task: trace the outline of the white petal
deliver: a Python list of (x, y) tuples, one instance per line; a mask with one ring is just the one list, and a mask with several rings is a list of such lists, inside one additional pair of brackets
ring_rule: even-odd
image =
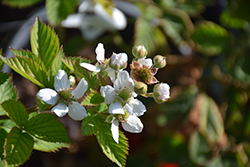
[(126, 104), (125, 107), (126, 110), (129, 114), (139, 116), (143, 115), (146, 111), (146, 108), (142, 102), (137, 99), (131, 99), (129, 103), (130, 104)]
[(109, 104), (114, 102), (115, 98), (115, 89), (111, 86), (109, 85), (105, 85), (107, 86), (101, 86), (100, 91), (101, 94), (105, 101), (105, 103)]
[(77, 99), (81, 98), (88, 88), (88, 83), (83, 77), (80, 82), (79, 82), (77, 86), (71, 93), (72, 96), (76, 99)]
[(117, 119), (114, 119), (112, 122), (111, 126), (111, 130), (113, 138), (117, 144), (118, 142), (119, 144), (119, 123)]
[(105, 70), (108, 74), (112, 82), (116, 81), (115, 80), (115, 70), (111, 68), (107, 67), (109, 68), (106, 68)]
[(100, 72), (101, 68), (97, 66), (87, 63), (80, 63), (80, 67), (81, 66), (85, 68), (90, 71), (96, 72)]
[(70, 15), (66, 18), (66, 19), (61, 22), (62, 27), (71, 28), (79, 28), (81, 26), (82, 22), (82, 20), (83, 14), (72, 14)]
[(99, 43), (96, 48), (95, 50), (96, 54), (96, 58), (99, 63), (100, 61), (100, 63), (104, 61), (105, 55), (104, 56), (105, 52), (104, 47), (102, 43)]
[(45, 88), (40, 90), (39, 91), (36, 96), (37, 96), (37, 98), (46, 103), (49, 104), (53, 105), (56, 104), (56, 103), (58, 99), (57, 93), (56, 91), (49, 88)]
[(143, 126), (143, 125), (140, 119), (134, 115), (130, 115), (126, 120), (126, 122), (124, 122), (123, 121), (122, 126), (124, 129), (125, 130), (132, 133), (138, 133), (142, 132)]
[(69, 110), (68, 106), (61, 102), (62, 103), (60, 103), (51, 109), (51, 112), (54, 112), (58, 117), (62, 117), (67, 114)]
[(138, 60), (138, 62), (142, 65), (144, 65), (148, 67), (148, 68), (152, 67), (153, 63), (151, 58), (144, 59), (147, 57), (145, 57)]
[(69, 88), (70, 86), (70, 82), (68, 78), (67, 73), (63, 70), (59, 70), (54, 79), (54, 86), (57, 91), (59, 91), (63, 89)]
[(81, 103), (76, 102), (72, 102), (72, 103), (68, 105), (69, 108), (69, 112), (68, 113), (71, 118), (78, 121), (83, 119), (83, 118), (88, 116), (85, 108), (81, 105), (79, 104)]
[(109, 113), (112, 114), (124, 114), (125, 113), (123, 109), (122, 104), (118, 102), (114, 102), (116, 103), (111, 103), (109, 107)]
[(134, 83), (132, 79), (132, 78), (129, 77), (129, 73), (128, 72), (124, 70), (125, 71), (119, 71), (117, 77), (117, 78), (114, 83), (114, 88), (117, 90), (124, 89), (122, 88), (127, 87), (132, 91), (133, 91), (133, 87)]

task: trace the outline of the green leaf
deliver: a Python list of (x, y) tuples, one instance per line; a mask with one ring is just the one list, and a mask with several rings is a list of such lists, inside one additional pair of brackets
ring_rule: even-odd
[(5, 138), (6, 138), (8, 134), (1, 126), (0, 128), (0, 135), (1, 133), (0, 138), (0, 159), (2, 159), (3, 161), (4, 156), (3, 155), (4, 151), (3, 147), (4, 149)]
[[(5, 73), (4, 73), (0, 71), (0, 85), (1, 85), (11, 76), (9, 74)], [(1, 70), (1, 66), (0, 68)], [(2, 62), (2, 61), (1, 60), (1, 62)]]
[(68, 148), (69, 146), (69, 144), (67, 143), (53, 142), (49, 142), (45, 141), (35, 138), (34, 139), (34, 149), (37, 150), (45, 152), (53, 152), (57, 151), (61, 148)]
[(96, 115), (92, 115), (85, 118), (84, 119), (82, 122), (82, 128), (81, 126), (82, 135), (92, 135), (96, 134), (96, 133), (100, 128), (100, 122), (99, 117), (100, 117), (97, 113)]
[(49, 26), (44, 24), (40, 21), (38, 17), (37, 17), (35, 22), (32, 28), (31, 29), (30, 38), (31, 42), (31, 46), (32, 52), (42, 60), (47, 70), (50, 69), (51, 66), (55, 56), (56, 56), (59, 50), (59, 41), (58, 37), (54, 31)]
[(15, 56), (26, 57), (31, 59), (38, 63), (45, 72), (46, 70), (46, 68), (42, 60), (36, 55), (32, 53), (28, 50), (24, 51), (26, 50), (19, 49), (21, 50), (16, 50), (12, 48), (10, 48), (12, 52)]
[(72, 1), (66, 0), (46, 0), (46, 2), (47, 16), (50, 23), (51, 24), (53, 25), (58, 24), (63, 20), (66, 19), (69, 14), (73, 13), (74, 10), (78, 2), (77, 0), (70, 0)]
[(3, 0), (2, 3), (2, 4), (12, 7), (24, 8), (27, 7), (34, 5), (39, 2), (41, 2), (44, 0)]
[(75, 74), (79, 77), (81, 78), (85, 78), (89, 85), (89, 87), (93, 87), (91, 81), (91, 79), (87, 70), (84, 68), (80, 66), (80, 63), (84, 62), (89, 63), (89, 60), (84, 59), (80, 58), (69, 58), (67, 59), (61, 59), (66, 66)]
[(7, 136), (7, 140), (6, 140), (4, 149), (5, 163), (6, 163), (10, 166), (18, 166), (21, 164), (22, 164), (30, 157), (32, 150), (34, 142), (32, 137), (26, 133), (22, 133), (22, 130), (16, 127), (11, 130), (11, 131)]
[(23, 127), (26, 123), (28, 119), (28, 112), (27, 114), (26, 109), (24, 105), (19, 101), (14, 101), (10, 100), (5, 102), (4, 102), (1, 107), (2, 107), (3, 111), (4, 110), (8, 117), (10, 117), (15, 123), (21, 127)]
[(94, 91), (94, 92), (89, 93), (82, 102), (81, 105), (88, 106), (94, 106), (103, 102), (104, 102), (104, 98), (102, 97), (100, 93)]
[(95, 111), (102, 112), (107, 112), (108, 110), (108, 105), (104, 102), (100, 104), (95, 106), (94, 109)]
[(126, 157), (128, 154), (128, 146), (127, 139), (124, 134), (120, 131), (119, 132), (119, 143), (117, 144), (114, 140), (112, 136), (110, 128), (111, 128), (111, 124), (103, 121), (101, 124), (101, 127), (99, 131), (98, 131), (96, 135), (98, 142), (102, 149), (104, 153), (111, 161), (116, 163), (118, 166), (123, 167), (125, 166), (126, 161)]
[(205, 137), (198, 132), (199, 131), (194, 131), (191, 135), (189, 142), (189, 151), (190, 159), (197, 164), (204, 166), (206, 166), (208, 163), (212, 155), (212, 152), (209, 145), (208, 144)]
[(216, 143), (220, 141), (224, 132), (224, 125), (221, 113), (220, 112), (219, 108), (212, 98), (204, 94), (200, 94), (197, 98), (195, 107), (196, 106), (199, 106), (200, 114), (200, 119), (199, 130), (202, 134), (206, 136), (207, 140), (208, 140), (211, 142)]
[(5, 58), (0, 56), (0, 60), (1, 59), (9, 66), (15, 71), (32, 82), (41, 87), (45, 87), (48, 85), (48, 81), (46, 73), (38, 63), (30, 58), (23, 56), (22, 57), (18, 56), (10, 58)]
[(6, 119), (8, 120), (0, 120), (0, 126), (4, 129), (9, 133), (13, 127), (16, 127), (17, 125), (15, 122), (10, 119)]
[(4, 83), (0, 85), (0, 104), (4, 102), (5, 101), (10, 100), (14, 100), (15, 102), (18, 98), (17, 97), (17, 93), (14, 86), (13, 87), (12, 81), (10, 76)]
[(225, 47), (227, 43), (228, 38), (228, 34), (226, 30), (220, 26), (212, 22), (206, 21), (202, 22), (200, 22), (196, 27), (194, 32), (191, 37), (196, 44), (197, 50), (205, 55), (210, 56), (212, 56), (217, 55), (221, 53)]
[(39, 114), (33, 117), (29, 120), (28, 121), (24, 128), (26, 131), (35, 137), (42, 140), (50, 142), (54, 142), (71, 143), (66, 130), (61, 122), (57, 121), (57, 116), (53, 115), (54, 114), (42, 113), (44, 114)]
[(143, 19), (144, 18), (140, 18), (136, 20), (135, 25), (135, 40), (134, 44), (136, 45), (139, 44), (144, 45), (148, 52), (150, 53), (154, 51), (156, 46), (155, 45), (155, 38), (153, 33), (153, 29), (149, 22), (148, 21)]

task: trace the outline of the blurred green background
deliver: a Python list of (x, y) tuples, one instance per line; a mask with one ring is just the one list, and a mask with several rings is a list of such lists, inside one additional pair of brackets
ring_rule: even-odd
[[(134, 44), (143, 44), (148, 51), (151, 58), (158, 54), (165, 56), (168, 63), (166, 67), (158, 71), (156, 77), (159, 81), (168, 83), (171, 88), (171, 97), (169, 101), (163, 104), (156, 104), (152, 98), (140, 98), (147, 107), (147, 111), (141, 118), (144, 125), (143, 133), (137, 134), (125, 133), (129, 140), (129, 154), (127, 161), (127, 167), (250, 167), (250, 87), (250, 0), (131, 0), (125, 1), (113, 0), (91, 0), (100, 4), (109, 12), (116, 8), (120, 9), (126, 17), (127, 26), (123, 29), (105, 29), (104, 24), (97, 25), (104, 29), (102, 33), (90, 40), (85, 38), (83, 33), (89, 30), (82, 28), (65, 28), (60, 24), (69, 14), (80, 13), (78, 7), (83, 1), (61, 1), (72, 5), (72, 10), (64, 11), (52, 3), (59, 3), (58, 0), (53, 1), (49, 0), (45, 1), (40, 0), (32, 1), (22, 6), (14, 4), (18, 1), (2, 0), (0, 7), (0, 46), (6, 54), (16, 35), (24, 24), (28, 22), (34, 23), (36, 15), (35, 11), (42, 9), (47, 12), (47, 19), (42, 20), (55, 28), (67, 56), (78, 56), (90, 58), (95, 58), (95, 48), (99, 42), (104, 44), (106, 57), (110, 57), (113, 52), (119, 53), (124, 51), (128, 54), (130, 61), (133, 59), (131, 51)], [(45, 153), (34, 150), (31, 157), (22, 167), (65, 167), (72, 166), (111, 167), (116, 165), (106, 158), (94, 137), (81, 137), (80, 124), (66, 117), (61, 119), (69, 131), (69, 135), (74, 142), (71, 148), (61, 150), (55, 153)], [(14, 82), (19, 92), (19, 96), (24, 104), (29, 107), (34, 105), (37, 88), (27, 81), (14, 73)], [(15, 45), (16, 49), (29, 49), (29, 42)], [(50, 13), (52, 7), (54, 11), (58, 10), (57, 14)], [(94, 14), (88, 11), (84, 14)], [(152, 92), (152, 87), (148, 88)]]

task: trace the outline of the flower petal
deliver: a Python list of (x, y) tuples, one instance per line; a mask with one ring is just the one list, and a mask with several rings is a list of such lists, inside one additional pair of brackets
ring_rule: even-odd
[(115, 90), (112, 86), (108, 85), (104, 86), (101, 86), (100, 91), (101, 94), (104, 99), (105, 103), (109, 104), (114, 102), (115, 98)]
[(142, 132), (143, 126), (142, 122), (141, 121), (138, 117), (134, 115), (130, 115), (122, 124), (123, 129), (129, 132), (134, 133), (138, 133)]
[(83, 77), (80, 82), (79, 82), (77, 86), (71, 93), (72, 96), (76, 99), (77, 99), (81, 98), (88, 88), (88, 83)]
[(60, 103), (51, 109), (51, 112), (54, 112), (58, 117), (62, 117), (67, 114), (69, 110), (68, 106), (61, 102), (62, 103)]
[(119, 71), (117, 77), (117, 78), (114, 83), (114, 87), (116, 90), (123, 89), (125, 87), (129, 88), (130, 91), (133, 91), (133, 88), (134, 84), (133, 79), (129, 77), (129, 73), (126, 71)]
[(114, 102), (116, 103), (111, 103), (109, 107), (109, 113), (112, 114), (124, 114), (125, 113), (123, 109), (122, 104), (119, 102)]
[(111, 68), (107, 67), (109, 68), (107, 68), (103, 71), (106, 71), (108, 74), (112, 82), (116, 81), (115, 80), (115, 70)]
[(56, 104), (56, 103), (58, 99), (57, 92), (55, 90), (48, 88), (43, 88), (45, 89), (40, 89), (36, 96), (37, 96), (37, 98), (46, 103), (49, 104), (53, 105)]
[(111, 130), (113, 138), (117, 144), (118, 142), (119, 144), (119, 123), (117, 119), (113, 119), (112, 122), (111, 126)]
[(85, 68), (90, 71), (96, 72), (100, 72), (101, 68), (97, 66), (87, 63), (80, 63), (80, 67), (81, 66)]
[(57, 91), (61, 91), (63, 89), (69, 88), (70, 86), (70, 82), (68, 78), (67, 73), (63, 70), (59, 70), (54, 79), (54, 86)]
[(102, 43), (99, 43), (96, 48), (95, 51), (97, 55), (96, 56), (97, 61), (100, 63), (104, 61), (105, 55), (104, 56), (105, 52), (104, 47)]
[(125, 106), (126, 111), (131, 115), (141, 116), (142, 115), (146, 112), (146, 108), (142, 102), (137, 99), (131, 99), (128, 105), (128, 102)]
[(85, 107), (79, 104), (81, 103), (76, 102), (73, 102), (67, 106), (69, 107), (69, 111), (68, 113), (71, 118), (78, 121), (83, 119), (83, 118), (88, 116), (85, 108), (83, 108)]
[(153, 63), (151, 58), (147, 58), (146, 60), (146, 57), (144, 57), (138, 60), (138, 62), (142, 65), (144, 65), (148, 67), (148, 68), (152, 67)]

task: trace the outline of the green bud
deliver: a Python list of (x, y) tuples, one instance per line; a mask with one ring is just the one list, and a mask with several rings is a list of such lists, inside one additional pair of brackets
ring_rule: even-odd
[(139, 94), (138, 95), (147, 93), (148, 86), (144, 83), (142, 82), (136, 82), (134, 86), (134, 89), (135, 93)]
[(153, 60), (154, 62), (154, 66), (158, 68), (164, 68), (166, 66), (167, 62), (166, 63), (166, 58), (160, 55), (156, 55), (158, 56), (155, 56)]
[(160, 104), (161, 103), (166, 102), (170, 97), (170, 88), (168, 84), (166, 83), (162, 83), (155, 85), (153, 89), (153, 97), (156, 102)]
[(148, 53), (145, 47), (143, 46), (145, 45), (135, 45), (132, 49), (132, 54), (133, 54), (135, 58), (139, 59), (144, 57), (147, 56)]
[(64, 89), (66, 90), (63, 90), (59, 92), (59, 96), (64, 100), (69, 100), (71, 97), (71, 93), (68, 89)]

